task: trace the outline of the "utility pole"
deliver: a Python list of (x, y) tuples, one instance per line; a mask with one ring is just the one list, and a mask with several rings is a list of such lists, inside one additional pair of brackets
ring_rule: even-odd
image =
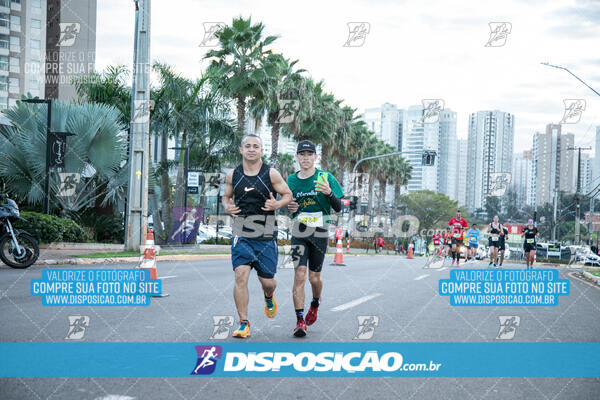
[(578, 150), (577, 171), (577, 183), (575, 197), (576, 206), (575, 225), (575, 245), (580, 245), (580, 201), (581, 181), (580, 183), (581, 175), (581, 150), (590, 150), (592, 147), (570, 147), (566, 150)]
[(593, 195), (592, 195), (589, 200), (589, 211), (588, 215), (589, 215), (587, 227), (588, 235), (589, 235), (588, 244), (590, 247), (593, 243), (593, 242), (591, 230), (591, 226), (592, 218), (594, 211), (594, 199)]
[(558, 194), (558, 190), (556, 187), (554, 191), (553, 206), (553, 221), (552, 238), (552, 242), (556, 242), (556, 237), (557, 217), (557, 209), (558, 197), (557, 199)]
[(149, 70), (150, 66), (150, 0), (134, 0), (135, 10), (134, 56), (133, 79), (131, 94), (131, 124), (129, 140), (129, 174), (125, 232), (125, 249), (130, 250), (138, 250), (144, 239), (147, 229), (148, 203), (148, 177), (149, 153), (148, 148), (149, 138), (150, 100)]

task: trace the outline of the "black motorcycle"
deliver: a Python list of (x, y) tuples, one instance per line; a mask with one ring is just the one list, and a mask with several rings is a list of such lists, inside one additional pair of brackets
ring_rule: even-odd
[(26, 221), (20, 215), (18, 206), (14, 200), (10, 199), (5, 195), (0, 196), (5, 199), (4, 203), (0, 205), (0, 228), (3, 232), (0, 237), (0, 259), (7, 265), (13, 268), (26, 268), (32, 265), (39, 257), (39, 248), (37, 240), (30, 234), (21, 230), (14, 229), (11, 223), (11, 219), (20, 219)]

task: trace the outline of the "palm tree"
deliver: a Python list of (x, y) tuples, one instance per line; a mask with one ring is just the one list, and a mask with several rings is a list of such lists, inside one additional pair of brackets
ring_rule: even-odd
[[(381, 211), (385, 202), (385, 198), (387, 186), (388, 182), (392, 183), (392, 169), (393, 171), (392, 163), (389, 158), (383, 158), (378, 160), (377, 166), (377, 171), (375, 174), (379, 183), (379, 202), (378, 207)], [(396, 149), (390, 145), (385, 144), (380, 148), (381, 154), (388, 154), (392, 153), (396, 151)]]
[(401, 186), (406, 186), (411, 176), (412, 167), (406, 159), (400, 157), (394, 159), (392, 165), (392, 179), (394, 186), (394, 191), (393, 210), (392, 217), (395, 218), (397, 209), (399, 203), (400, 191)]
[(337, 143), (335, 132), (341, 123), (341, 116), (340, 100), (336, 100), (332, 94), (325, 92), (323, 80), (315, 83), (311, 78), (305, 78), (303, 87), (305, 95), (300, 102), (300, 108), (295, 119), (294, 123), (290, 124), (286, 132), (292, 136), (295, 140), (302, 140), (307, 139), (321, 145), (321, 169), (327, 169), (327, 160), (330, 153), (329, 148), (333, 143)]
[(276, 40), (277, 36), (270, 36), (262, 38), (264, 26), (261, 22), (252, 26), (251, 18), (245, 19), (241, 17), (233, 19), (231, 26), (226, 26), (215, 34), (219, 41), (220, 49), (207, 51), (205, 59), (213, 59), (207, 71), (213, 87), (222, 92), (225, 96), (236, 100), (237, 106), (237, 129), (240, 134), (245, 131), (245, 119), (247, 100), (261, 94), (260, 82), (264, 82), (265, 76), (271, 73), (263, 69), (263, 61), (271, 52), (267, 47)]
[(291, 62), (279, 54), (270, 54), (263, 60), (264, 80), (259, 82), (260, 90), (258, 94), (250, 101), (249, 106), (250, 113), (255, 121), (255, 131), (260, 125), (264, 114), (266, 113), (268, 123), (271, 127), (271, 153), (270, 158), (272, 166), (278, 168), (278, 144), (281, 126), (286, 120), (280, 118), (280, 113), (286, 109), (289, 105), (293, 114), (297, 111), (296, 106), (298, 106), (300, 101), (304, 81), (301, 73), (305, 71), (301, 69), (295, 71), (294, 67), (298, 60)]
[[(66, 199), (56, 197), (62, 186), (56, 170), (51, 171), (50, 202), (52, 209), (59, 209), (63, 215), (69, 216), (93, 205), (96, 199), (103, 197), (103, 204), (114, 203), (123, 196), (126, 183), (127, 169), (123, 167), (127, 152), (127, 137), (122, 132), (123, 127), (120, 117), (120, 112), (114, 107), (102, 104), (79, 104), (54, 101), (52, 105), (52, 131), (72, 132), (76, 135), (68, 138), (65, 156), (65, 172), (81, 174), (81, 181), (76, 186), (75, 194)], [(4, 111), (12, 126), (0, 125), (0, 176), (7, 184), (11, 193), (17, 198), (33, 205), (40, 204), (44, 196), (43, 183), (45, 179), (46, 151), (46, 121), (47, 109), (19, 101), (16, 106)]]
[(283, 153), (279, 153), (278, 157), (279, 161), (279, 170), (282, 176), (286, 181), (289, 176), (295, 172), (294, 158), (291, 154)]
[(331, 154), (338, 160), (340, 175), (340, 182), (344, 182), (345, 171), (348, 166), (351, 168), (354, 164), (347, 165), (357, 158), (355, 157), (359, 151), (360, 144), (354, 140), (356, 136), (359, 136), (358, 131), (362, 129), (366, 129), (366, 123), (358, 118), (361, 116), (355, 115), (356, 109), (346, 106), (341, 109), (341, 120), (339, 126), (338, 133), (335, 138), (336, 142), (331, 147)]
[[(375, 159), (373, 160), (369, 160), (363, 163), (367, 165), (369, 175), (368, 192), (368, 206), (367, 210), (371, 211), (373, 203), (373, 194), (374, 184), (377, 179), (378, 171), (380, 167), (380, 159)], [(385, 144), (379, 140), (375, 139), (366, 149), (365, 156), (366, 157), (384, 154), (385, 150), (384, 149)]]
[(113, 106), (119, 111), (119, 118), (123, 127), (128, 127), (130, 123), (131, 107), (131, 89), (127, 84), (130, 73), (126, 66), (122, 65), (114, 66), (110, 65), (101, 73), (92, 70), (89, 75), (77, 77), (74, 81), (79, 103), (91, 102), (105, 104)]

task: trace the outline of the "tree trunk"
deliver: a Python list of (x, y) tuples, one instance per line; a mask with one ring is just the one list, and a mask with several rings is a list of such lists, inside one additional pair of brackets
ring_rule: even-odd
[(155, 233), (155, 239), (158, 244), (162, 244), (163, 229), (162, 226), (160, 212), (160, 208), (156, 194), (153, 190), (149, 192), (149, 199), (152, 205), (153, 227)]
[(387, 181), (383, 180), (379, 180), (380, 190), (380, 200), (379, 209), (382, 210), (385, 205), (385, 197), (386, 193)]
[(396, 217), (398, 205), (398, 201), (400, 190), (400, 184), (396, 182), (394, 185), (394, 190), (393, 209), (392, 213), (393, 219), (394, 222)]
[(339, 181), (341, 186), (343, 187), (344, 184), (345, 170), (346, 165), (347, 161), (346, 162), (346, 157), (342, 156), (340, 156), (339, 159), (340, 168), (339, 177)]
[(240, 95), (238, 95), (237, 100), (237, 121), (239, 133), (240, 131), (242, 135), (245, 133), (245, 115), (246, 101), (244, 96)]
[(375, 180), (373, 176), (373, 174), (369, 174), (368, 193), (368, 195), (367, 214), (370, 215), (370, 219), (372, 220), (372, 215), (373, 193), (373, 189)]
[[(185, 174), (184, 168), (185, 164), (185, 158), (186, 154), (182, 150), (180, 153), (178, 171), (177, 175), (176, 184), (175, 201), (173, 205), (183, 207), (184, 205), (184, 196), (186, 195), (185, 180), (184, 174)], [(184, 130), (182, 134), (182, 138), (181, 147), (186, 147), (186, 131)]]
[(323, 141), (322, 145), (321, 143), (322, 148), (321, 155), (321, 169), (323, 170), (327, 170), (327, 160), (329, 145), (326, 141)]
[(279, 165), (278, 158), (278, 146), (280, 130), (280, 126), (279, 122), (274, 122), (271, 128), (271, 157), (270, 159), (271, 167), (278, 169)]
[[(172, 214), (171, 201), (172, 203), (171, 195), (171, 191), (168, 168), (161, 172), (161, 200), (162, 214), (165, 225), (165, 230), (170, 233), (170, 229), (172, 228)], [(168, 144), (168, 132), (164, 132), (161, 138), (161, 151), (160, 160), (163, 165), (167, 164)]]

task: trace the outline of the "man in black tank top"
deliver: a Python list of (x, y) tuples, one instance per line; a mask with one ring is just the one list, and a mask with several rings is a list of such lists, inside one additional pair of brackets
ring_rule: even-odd
[[(224, 194), (222, 198), (223, 207), (234, 218), (231, 254), (235, 277), (234, 298), (240, 321), (240, 327), (233, 333), (234, 337), (244, 338), (249, 336), (248, 305), (249, 300), (248, 287), (248, 279), (252, 268), (256, 269), (258, 277), (263, 289), (265, 300), (265, 313), (269, 319), (277, 314), (277, 303), (273, 295), (276, 286), (275, 277), (278, 256), (277, 243), (277, 230), (275, 220), (275, 210), (285, 206), (292, 200), (292, 193), (280, 173), (262, 162), (262, 142), (257, 135), (245, 135), (242, 139), (240, 150), (243, 163), (227, 174)], [(282, 195), (279, 201), (274, 197), (278, 194)]]

